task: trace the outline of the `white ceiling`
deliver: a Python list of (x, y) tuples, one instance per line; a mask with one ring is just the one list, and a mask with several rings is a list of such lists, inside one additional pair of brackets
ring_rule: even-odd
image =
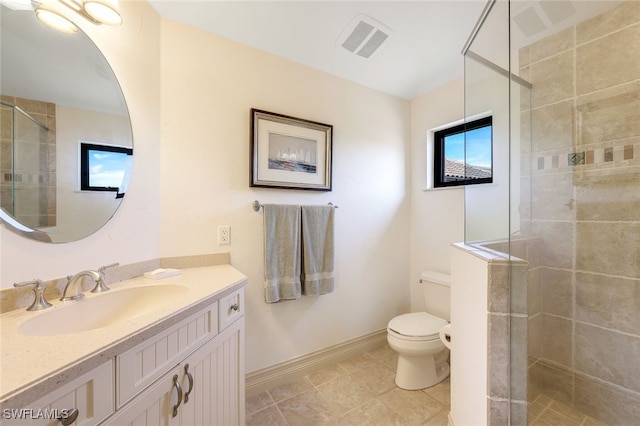
[[(462, 49), (487, 2), (483, 0), (351, 1), (340, 0), (318, 1), (291, 0), (285, 1), (149, 0), (153, 7), (163, 16), (347, 79), (389, 94), (409, 99), (463, 76)], [(617, 0), (512, 0), (511, 15), (517, 18), (513, 27), (511, 48), (525, 45), (621, 3)], [(349, 53), (337, 41), (357, 15), (366, 15), (391, 30), (391, 36), (369, 60)], [(507, 15), (506, 1), (499, 1), (491, 13), (493, 21), (483, 27), (484, 46), (495, 46), (505, 39), (503, 22)], [(487, 33), (495, 30), (502, 31), (496, 35)], [(493, 59), (488, 52), (477, 52)]]
[[(411, 99), (418, 95), (462, 76), (462, 48), (485, 4), (485, 0), (395, 1), (231, 1), (151, 0), (152, 6), (163, 16), (277, 55), (402, 98)], [(392, 34), (376, 53), (369, 60), (352, 54), (335, 42), (358, 14), (365, 14), (392, 30)]]
[[(292, 0), (285, 1), (151, 0), (151, 4), (165, 17), (179, 21), (311, 67), (405, 99), (409, 99), (463, 76), (462, 49), (485, 5), (485, 0), (351, 1), (314, 1)], [(3, 93), (103, 111), (127, 111), (117, 85), (117, 81), (103, 57), (86, 36), (78, 34), (70, 38), (45, 27), (35, 19), (33, 12), (10, 12), (3, 7), (1, 14), (1, 86)], [(547, 28), (527, 37), (519, 29), (519, 24), (513, 25), (512, 48), (516, 44), (524, 45), (621, 3), (617, 0), (513, 0), (512, 14), (530, 17), (525, 23), (536, 23), (531, 17), (540, 16)], [(336, 42), (354, 18), (363, 13), (388, 28), (392, 35), (371, 58), (365, 59), (347, 52)], [(555, 23), (543, 11), (550, 5), (576, 11)], [(483, 27), (483, 32), (503, 26), (497, 5), (491, 13), (492, 17)], [(495, 51), (496, 41), (484, 34), (479, 43)], [(33, 57), (41, 61), (34, 65), (27, 64)], [(501, 24), (495, 24), (491, 19), (498, 19)]]

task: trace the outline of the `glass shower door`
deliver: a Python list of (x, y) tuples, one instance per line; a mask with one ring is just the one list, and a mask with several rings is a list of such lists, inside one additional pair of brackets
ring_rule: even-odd
[(465, 53), (465, 111), (468, 118), (487, 110), (505, 120), (494, 132), (494, 167), (497, 174), (505, 172), (507, 190), (499, 178), (496, 189), (479, 196), (470, 188), (465, 188), (465, 241), (527, 261), (526, 286), (517, 285), (517, 269), (511, 268), (509, 386), (501, 396), (509, 403), (509, 424), (540, 422), (563, 424), (597, 422), (613, 425), (635, 424), (640, 416), (640, 363), (636, 362), (640, 349), (640, 101), (640, 1), (616, 1), (539, 2), (506, 0), (489, 2), (490, 10), (481, 22)]
[[(2, 125), (2, 144), (0, 152), (1, 156), (2, 180), (1, 207), (21, 223), (32, 228), (37, 228), (55, 225), (55, 147), (48, 142), (48, 128), (23, 109), (11, 103), (3, 101), (0, 113), (0, 121)], [(53, 167), (49, 166), (53, 161)]]

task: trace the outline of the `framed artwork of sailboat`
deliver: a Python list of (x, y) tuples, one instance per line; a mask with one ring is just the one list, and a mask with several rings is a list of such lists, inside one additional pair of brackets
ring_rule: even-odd
[(313, 121), (265, 111), (257, 109), (251, 109), (251, 154), (250, 187), (263, 187), (325, 191), (331, 191), (332, 176), (332, 146), (333, 126)]

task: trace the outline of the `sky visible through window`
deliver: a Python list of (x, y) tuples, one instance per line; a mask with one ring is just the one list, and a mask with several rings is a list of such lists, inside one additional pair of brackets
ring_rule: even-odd
[(90, 150), (89, 155), (90, 185), (97, 187), (116, 188), (120, 187), (123, 181), (127, 162), (127, 153), (110, 152), (97, 150)]
[[(466, 131), (466, 164), (475, 166), (486, 167), (491, 167), (492, 163), (491, 155), (492, 151), (491, 146), (492, 142), (491, 133), (491, 126), (486, 126), (477, 129)], [(445, 136), (445, 158), (465, 162), (465, 131), (454, 135)]]

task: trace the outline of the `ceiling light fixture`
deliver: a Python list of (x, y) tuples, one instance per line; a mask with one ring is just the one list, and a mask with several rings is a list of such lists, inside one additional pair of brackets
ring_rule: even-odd
[(69, 34), (75, 33), (78, 29), (69, 17), (74, 13), (95, 25), (99, 25), (104, 24), (113, 26), (122, 24), (122, 18), (119, 12), (118, 0), (50, 0), (39, 3), (33, 2), (36, 6), (35, 11), (37, 18), (46, 25), (56, 30)]
[(78, 31), (77, 26), (67, 18), (65, 17), (63, 13), (55, 8), (41, 4), (35, 9), (36, 18), (41, 22), (51, 28), (66, 34), (73, 34)]
[(122, 18), (119, 13), (118, 0), (85, 0), (83, 4), (85, 11), (95, 19), (100, 22), (107, 25), (118, 25), (122, 24)]

